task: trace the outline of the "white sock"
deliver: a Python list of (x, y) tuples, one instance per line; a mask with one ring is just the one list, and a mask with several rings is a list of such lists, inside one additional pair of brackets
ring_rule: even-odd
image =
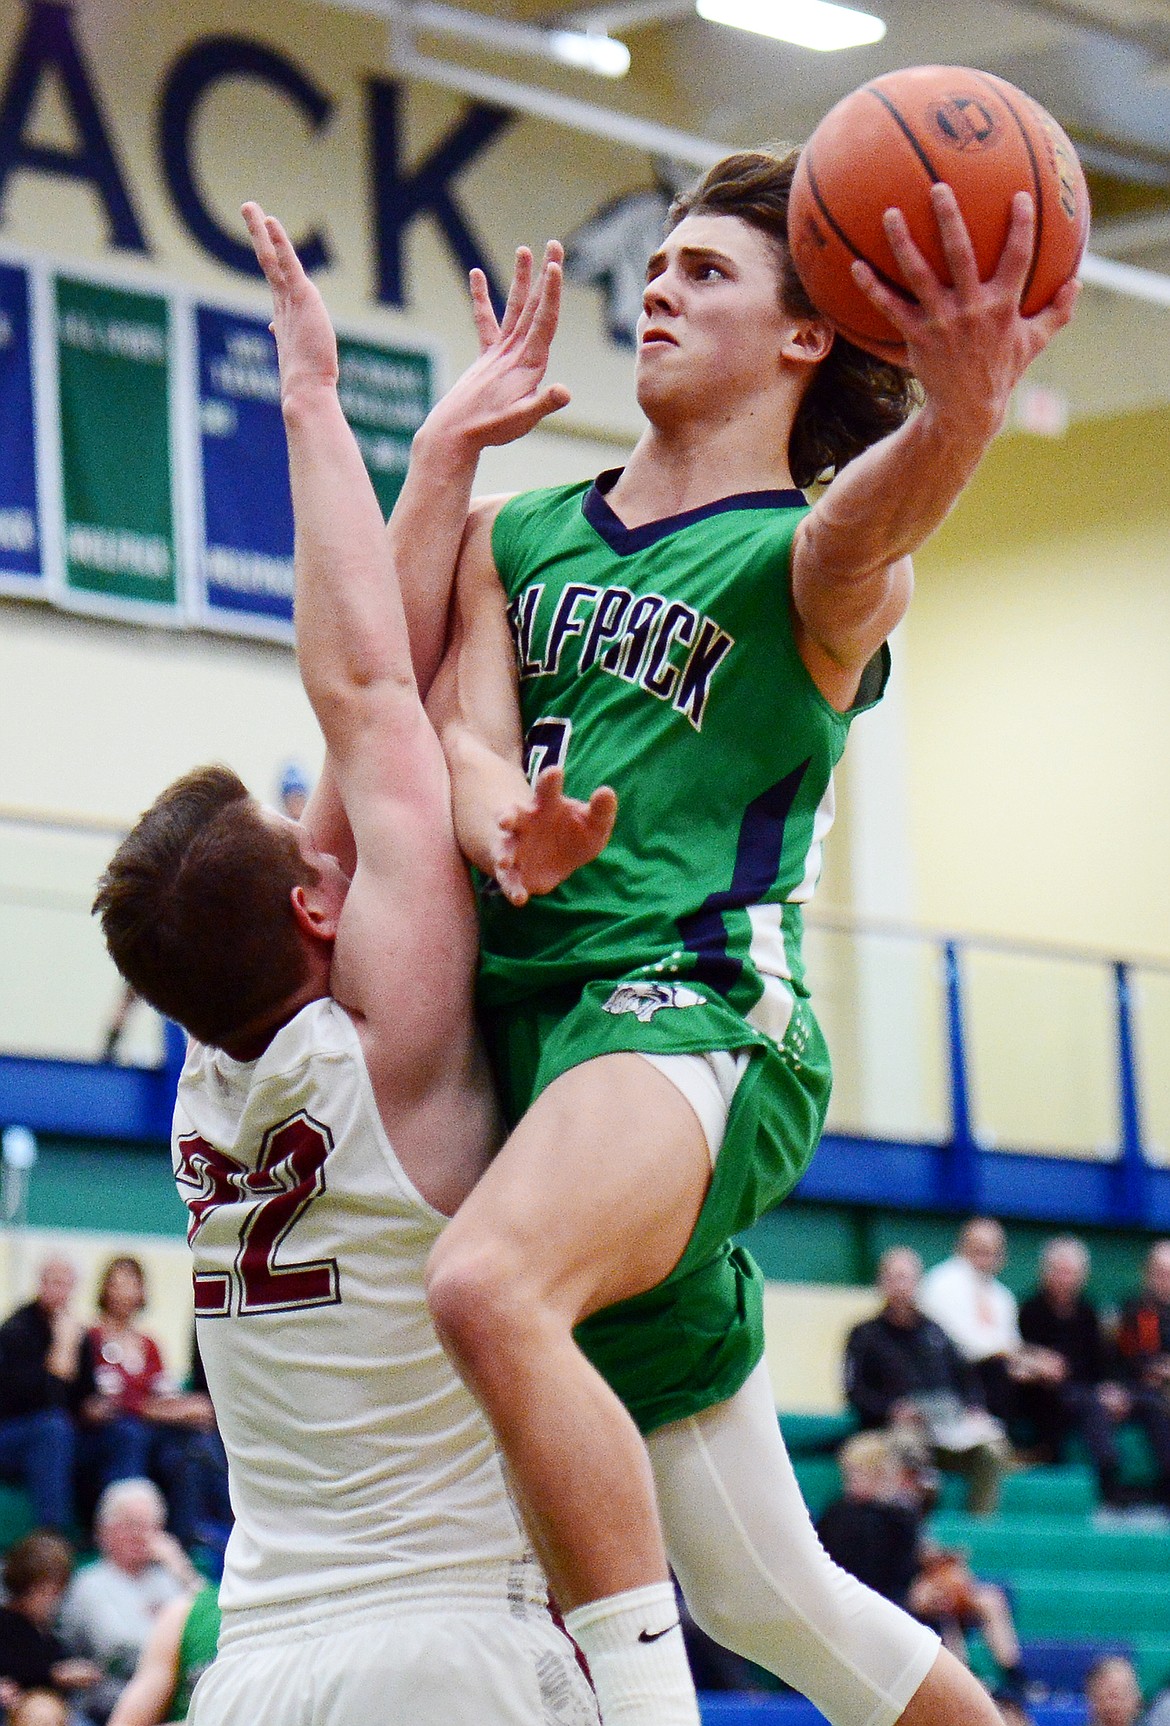
[(664, 1582), (593, 1601), (564, 1615), (566, 1627), (584, 1652), (596, 1692), (603, 1726), (700, 1726), (694, 1686), (686, 1656), (673, 1586)]

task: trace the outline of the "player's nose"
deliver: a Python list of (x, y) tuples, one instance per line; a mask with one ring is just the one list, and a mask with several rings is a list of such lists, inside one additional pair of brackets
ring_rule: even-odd
[(677, 308), (677, 291), (669, 267), (648, 280), (643, 291), (643, 310), (646, 315), (652, 317), (655, 312), (674, 312)]

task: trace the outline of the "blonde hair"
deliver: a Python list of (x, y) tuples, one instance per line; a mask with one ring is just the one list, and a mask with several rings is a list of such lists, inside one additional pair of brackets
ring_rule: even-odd
[(870, 1472), (893, 1465), (895, 1461), (894, 1452), (886, 1436), (879, 1432), (863, 1432), (854, 1435), (843, 1444), (838, 1453), (838, 1462), (842, 1471), (853, 1470), (860, 1472)]

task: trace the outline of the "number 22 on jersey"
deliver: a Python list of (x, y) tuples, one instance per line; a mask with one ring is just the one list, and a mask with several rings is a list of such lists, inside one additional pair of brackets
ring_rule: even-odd
[(193, 1276), (195, 1308), (198, 1317), (265, 1314), (338, 1304), (341, 1299), (336, 1258), (296, 1261), (282, 1252), (300, 1220), (325, 1190), (325, 1164), (333, 1143), (329, 1129), (302, 1111), (274, 1126), (265, 1134), (256, 1168), (251, 1168), (194, 1133), (177, 1139), (179, 1165), (176, 1179), (183, 1189), (190, 1216), (188, 1240), (193, 1246), (212, 1213), (229, 1206), (238, 1214), (233, 1262), (228, 1270), (196, 1270)]

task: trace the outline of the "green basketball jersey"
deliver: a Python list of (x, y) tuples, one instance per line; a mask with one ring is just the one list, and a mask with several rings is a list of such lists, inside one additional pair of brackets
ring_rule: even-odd
[(181, 1637), (176, 1687), (166, 1718), (172, 1722), (186, 1722), (195, 1686), (199, 1678), (216, 1657), (220, 1625), (217, 1585), (208, 1583), (193, 1598)]
[[(614, 472), (596, 482), (524, 493), (502, 506), (493, 529), (493, 553), (510, 605), (520, 670), (520, 696), (528, 771), (563, 764), (569, 794), (585, 798), (601, 783), (613, 786), (619, 798), (615, 833), (603, 854), (551, 893), (517, 910), (489, 885), (481, 894), (482, 999), (494, 1005), (597, 978), (700, 979), (746, 1015), (762, 995), (762, 972), (787, 978), (802, 994), (801, 911), (819, 877), (822, 839), (832, 820), (832, 771), (843, 750), (850, 720), (821, 696), (798, 654), (791, 615), (790, 562), (793, 535), (808, 506), (800, 491), (748, 492), (638, 528), (626, 529), (605, 500)], [(854, 713), (879, 698), (889, 666), (885, 648), (866, 673)]]

